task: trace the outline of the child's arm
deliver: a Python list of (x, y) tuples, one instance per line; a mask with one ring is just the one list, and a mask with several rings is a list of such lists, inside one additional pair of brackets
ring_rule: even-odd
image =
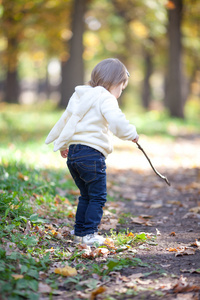
[(109, 124), (109, 128), (112, 132), (115, 135), (121, 139), (125, 140), (129, 140), (134, 142), (136, 143), (139, 137), (136, 130), (135, 126), (129, 123), (125, 116), (122, 112), (115, 97), (111, 96), (102, 102), (101, 106), (101, 110), (102, 114), (108, 123)]
[(61, 150), (60, 153), (63, 158), (67, 158), (69, 150), (70, 149), (65, 149), (67, 150)]

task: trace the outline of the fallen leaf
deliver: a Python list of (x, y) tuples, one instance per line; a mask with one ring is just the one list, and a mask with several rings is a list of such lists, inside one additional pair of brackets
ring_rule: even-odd
[(151, 222), (147, 220), (141, 216), (137, 217), (131, 217), (131, 222), (137, 224), (139, 224), (147, 226), (152, 226), (153, 225), (152, 222)]
[(194, 207), (189, 210), (189, 211), (197, 214), (200, 213), (200, 206), (196, 207)]
[(191, 218), (200, 218), (200, 214), (198, 214), (193, 212), (189, 212), (185, 214), (182, 218), (182, 219)]
[(173, 290), (176, 293), (181, 293), (193, 291), (198, 291), (200, 290), (200, 286), (198, 286), (187, 283), (187, 278), (186, 278), (181, 275), (181, 276), (176, 284), (174, 285)]
[(175, 248), (170, 247), (165, 249), (170, 252), (177, 252), (183, 249), (179, 247)]
[(108, 248), (112, 249), (116, 249), (115, 244), (114, 246), (114, 241), (110, 240), (112, 239), (106, 238), (104, 242), (104, 243)]
[(26, 225), (26, 228), (24, 232), (25, 235), (29, 234), (31, 229), (31, 223), (29, 220)]
[(197, 241), (197, 238), (194, 243), (191, 244), (191, 246), (194, 246), (200, 248), (200, 241)]
[(167, 204), (172, 204), (180, 206), (182, 205), (181, 201), (173, 200), (169, 200), (168, 199)]
[(195, 249), (188, 247), (178, 247), (176, 248), (166, 248), (167, 251), (172, 252), (176, 252), (175, 256), (190, 255), (196, 254), (195, 253)]
[(161, 236), (161, 235), (160, 231), (156, 228), (156, 232), (157, 236)]
[(39, 293), (49, 293), (53, 290), (51, 288), (48, 284), (44, 284), (40, 282), (38, 286), (38, 289)]
[(24, 276), (20, 274), (12, 274), (11, 276), (16, 280), (24, 278)]
[(101, 286), (92, 291), (91, 295), (90, 296), (90, 300), (95, 300), (97, 295), (102, 293), (106, 291), (106, 288), (103, 286)]
[(149, 207), (155, 209), (163, 207), (163, 204), (159, 203), (154, 203), (156, 204), (153, 204)]
[(172, 236), (176, 236), (176, 233), (174, 232), (172, 232), (168, 235)]
[(23, 173), (18, 173), (18, 179), (25, 180), (23, 181), (28, 181), (29, 179), (29, 177), (25, 175), (21, 174)]
[(146, 280), (142, 280), (138, 278), (136, 281), (140, 284), (144, 285), (148, 285), (148, 284), (152, 283), (152, 280), (148, 279)]
[(195, 249), (187, 247), (185, 247), (185, 248), (179, 251), (175, 254), (175, 256), (190, 255), (194, 255), (195, 253)]
[(77, 273), (76, 269), (71, 267), (67, 265), (68, 266), (66, 266), (63, 268), (56, 268), (54, 271), (54, 273), (59, 274), (63, 276), (76, 276), (77, 274)]
[(165, 264), (161, 264), (161, 267), (166, 268), (170, 267), (172, 265), (168, 264), (164, 265)]
[(126, 235), (129, 237), (134, 237), (134, 234), (131, 232), (130, 232)]
[(87, 258), (92, 259), (99, 256), (107, 257), (107, 255), (111, 252), (108, 249), (104, 248), (96, 248), (95, 250), (91, 250), (91, 247), (90, 249), (86, 248), (88, 249), (82, 250), (84, 251), (81, 256), (83, 258)]
[(195, 269), (185, 270), (187, 269), (181, 270), (181, 272), (186, 273), (195, 273), (200, 274), (200, 267), (199, 269)]
[(72, 195), (78, 195), (76, 196), (80, 195), (80, 193), (79, 189), (75, 190), (69, 190), (69, 193)]
[(104, 219), (100, 226), (101, 229), (104, 230), (116, 229), (116, 227), (118, 223), (118, 219), (114, 219), (108, 218), (105, 220)]

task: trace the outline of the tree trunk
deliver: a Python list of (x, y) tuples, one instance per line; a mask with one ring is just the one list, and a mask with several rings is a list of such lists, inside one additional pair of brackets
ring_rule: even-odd
[(87, 0), (74, 0), (74, 10), (72, 22), (72, 29), (73, 35), (70, 41), (70, 56), (68, 60), (61, 63), (61, 74), (62, 78), (61, 87), (61, 96), (60, 107), (66, 107), (70, 97), (74, 91), (75, 86), (83, 84), (84, 80), (84, 68), (82, 55), (83, 53), (83, 44), (84, 22), (84, 15), (86, 8)]
[(169, 64), (167, 77), (166, 88), (165, 103), (169, 110), (171, 116), (175, 117), (184, 118), (184, 106), (183, 91), (182, 59), (181, 31), (182, 11), (183, 4), (183, 0), (174, 0), (175, 8), (169, 10), (168, 17), (169, 22), (168, 26), (169, 44)]
[(17, 50), (18, 44), (16, 39), (14, 38), (10, 38), (12, 39), (8, 39), (8, 45), (7, 56), (8, 54), (7, 61), (7, 73), (5, 81), (4, 101), (10, 103), (18, 103), (19, 99), (19, 83), (17, 69)]
[(144, 59), (145, 67), (145, 71), (143, 84), (142, 89), (142, 103), (144, 108), (148, 109), (150, 105), (151, 97), (151, 93), (150, 78), (152, 74), (153, 70), (152, 60), (152, 56), (150, 52), (150, 51), (147, 50), (149, 49), (145, 49)]

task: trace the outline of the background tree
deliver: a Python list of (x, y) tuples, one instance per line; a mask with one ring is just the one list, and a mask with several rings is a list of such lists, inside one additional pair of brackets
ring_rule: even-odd
[(68, 59), (61, 62), (61, 67), (62, 71), (61, 72), (62, 76), (61, 89), (61, 97), (60, 106), (65, 108), (67, 104), (69, 99), (74, 91), (75, 86), (83, 84), (84, 80), (84, 75), (83, 52), (83, 34), (85, 29), (84, 16), (88, 0), (74, 0), (73, 6), (72, 23), (72, 36), (69, 42), (69, 55)]
[(184, 101), (183, 94), (183, 77), (182, 54), (182, 39), (181, 28), (183, 13), (183, 0), (174, 0), (168, 2), (168, 25), (169, 47), (168, 70), (167, 74), (165, 102), (170, 112), (171, 116), (177, 117), (184, 118)]
[(19, 57), (21, 53), (30, 53), (37, 62), (42, 61), (46, 57), (47, 59), (53, 56), (63, 55), (64, 50), (62, 36), (64, 36), (64, 30), (66, 30), (68, 26), (71, 0), (52, 1), (38, 0), (32, 0), (24, 2), (23, 0), (15, 1), (14, 2), (3, 0), (1, 4), (1, 8), (2, 14), (0, 20), (1, 27), (0, 34), (6, 41), (6, 46), (3, 54), (3, 58), (2, 62), (6, 73), (5, 80), (4, 101), (9, 102), (18, 102), (19, 98), (19, 76), (18, 72), (19, 62)]

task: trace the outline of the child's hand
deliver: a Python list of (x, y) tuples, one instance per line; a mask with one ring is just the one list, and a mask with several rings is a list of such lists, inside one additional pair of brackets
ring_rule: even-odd
[(132, 142), (137, 143), (139, 139), (139, 135), (138, 134), (134, 140), (132, 140)]
[(69, 150), (67, 148), (66, 150), (60, 151), (60, 153), (63, 158), (67, 158)]

